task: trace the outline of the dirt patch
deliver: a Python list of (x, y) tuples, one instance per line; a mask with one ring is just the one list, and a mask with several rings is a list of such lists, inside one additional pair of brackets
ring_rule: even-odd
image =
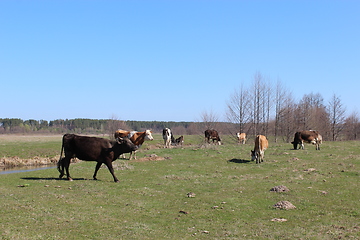
[(164, 148), (163, 144), (158, 144), (160, 143), (153, 145), (147, 145), (145, 149), (147, 150), (151, 150)]
[(146, 155), (145, 157), (134, 160), (131, 161), (135, 162), (139, 162), (154, 161), (161, 161), (167, 159), (171, 159), (169, 158), (160, 157), (155, 154), (149, 154), (151, 155)]
[(288, 210), (291, 209), (296, 209), (296, 208), (291, 202), (287, 201), (281, 201), (272, 206), (275, 208)]
[(270, 191), (277, 192), (286, 192), (290, 191), (286, 186), (280, 185), (281, 186), (276, 186), (270, 189)]

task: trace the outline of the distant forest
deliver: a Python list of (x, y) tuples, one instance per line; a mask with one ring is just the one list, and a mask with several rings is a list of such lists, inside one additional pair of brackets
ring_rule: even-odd
[[(166, 127), (172, 129), (175, 134), (182, 135), (188, 134), (189, 135), (198, 134), (205, 131), (206, 127), (203, 123), (189, 122), (175, 122), (153, 121), (127, 121), (108, 119), (64, 119), (59, 119), (51, 121), (41, 120), (24, 120), (16, 118), (0, 118), (0, 134), (10, 134), (18, 133), (16, 134), (45, 133), (59, 134), (66, 133), (89, 134), (107, 134), (111, 135), (118, 129), (122, 129), (132, 131), (142, 131), (150, 128), (153, 132), (158, 133), (162, 132), (162, 129)], [(226, 125), (223, 123), (218, 123), (221, 125)]]

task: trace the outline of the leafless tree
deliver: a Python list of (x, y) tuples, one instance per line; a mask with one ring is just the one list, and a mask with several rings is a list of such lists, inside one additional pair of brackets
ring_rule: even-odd
[(275, 142), (277, 142), (279, 136), (284, 136), (288, 143), (290, 137), (293, 133), (295, 129), (294, 128), (294, 113), (295, 105), (293, 100), (292, 93), (283, 86), (282, 82), (278, 81), (276, 86), (275, 97), (275, 115), (274, 130)]
[(344, 126), (345, 124), (345, 128), (344, 130), (346, 137), (347, 140), (357, 140), (360, 133), (360, 120), (358, 112), (355, 111), (346, 118), (345, 121)]
[(128, 127), (125, 122), (120, 120), (114, 115), (112, 115), (112, 116), (106, 127), (107, 132), (110, 138), (114, 138), (114, 134), (116, 130), (120, 129), (129, 130)]
[(263, 111), (263, 116), (264, 122), (263, 127), (263, 131), (265, 134), (267, 136), (269, 132), (269, 124), (274, 101), (272, 87), (270, 83), (266, 83), (264, 86), (264, 92)]
[(335, 94), (334, 93), (331, 99), (328, 104), (328, 112), (329, 116), (330, 128), (331, 136), (333, 141), (336, 141), (342, 131), (344, 127), (345, 117), (345, 112), (346, 110), (343, 105), (340, 98)]
[(216, 128), (219, 121), (219, 116), (211, 110), (212, 111), (203, 111), (201, 115), (201, 119), (202, 121), (205, 125), (206, 129), (214, 129)]
[(230, 97), (230, 100), (227, 105), (227, 110), (226, 114), (228, 122), (234, 123), (239, 125), (238, 131), (241, 133), (243, 132), (247, 132), (247, 129), (245, 129), (245, 125), (249, 122), (249, 115), (250, 117), (249, 110), (249, 106), (250, 100), (248, 91), (244, 89), (243, 85), (242, 84), (238, 91), (233, 92), (235, 93)]
[(297, 124), (297, 118), (296, 114), (297, 110), (297, 105), (295, 102), (290, 92), (284, 100), (283, 106), (280, 110), (278, 114), (279, 135), (285, 136), (284, 137), (286, 142), (290, 142), (291, 139), (296, 131), (299, 130)]
[(265, 83), (263, 76), (258, 72), (254, 76), (254, 81), (252, 86), (252, 90), (250, 92), (250, 97), (252, 101), (249, 104), (251, 115), (251, 119), (253, 134), (256, 135), (260, 133), (267, 134), (268, 130), (268, 125), (270, 118), (270, 113), (272, 105), (272, 93), (270, 85)]
[(323, 134), (327, 132), (328, 128), (328, 118), (326, 108), (323, 104), (324, 100), (320, 93), (315, 94), (311, 93), (309, 94), (305, 94), (298, 104), (297, 115), (299, 129), (306, 130), (318, 130), (323, 133)]

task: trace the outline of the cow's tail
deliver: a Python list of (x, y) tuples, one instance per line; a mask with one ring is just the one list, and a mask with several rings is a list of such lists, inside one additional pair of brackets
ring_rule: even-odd
[(64, 151), (64, 147), (63, 145), (65, 144), (62, 144), (60, 158), (57, 164), (57, 168), (60, 173), (63, 173), (63, 167), (62, 169), (63, 164), (63, 160), (62, 156)]
[(259, 149), (263, 149), (262, 142), (261, 140), (260, 142), (260, 135), (257, 135), (256, 139), (258, 142)]

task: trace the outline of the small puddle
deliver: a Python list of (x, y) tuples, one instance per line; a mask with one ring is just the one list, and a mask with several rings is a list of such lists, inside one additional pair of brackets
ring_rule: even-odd
[(28, 166), (16, 167), (4, 169), (0, 169), (0, 175), (5, 174), (18, 173), (23, 172), (27, 172), (40, 170), (56, 168), (56, 166), (52, 165), (47, 165), (43, 166)]

